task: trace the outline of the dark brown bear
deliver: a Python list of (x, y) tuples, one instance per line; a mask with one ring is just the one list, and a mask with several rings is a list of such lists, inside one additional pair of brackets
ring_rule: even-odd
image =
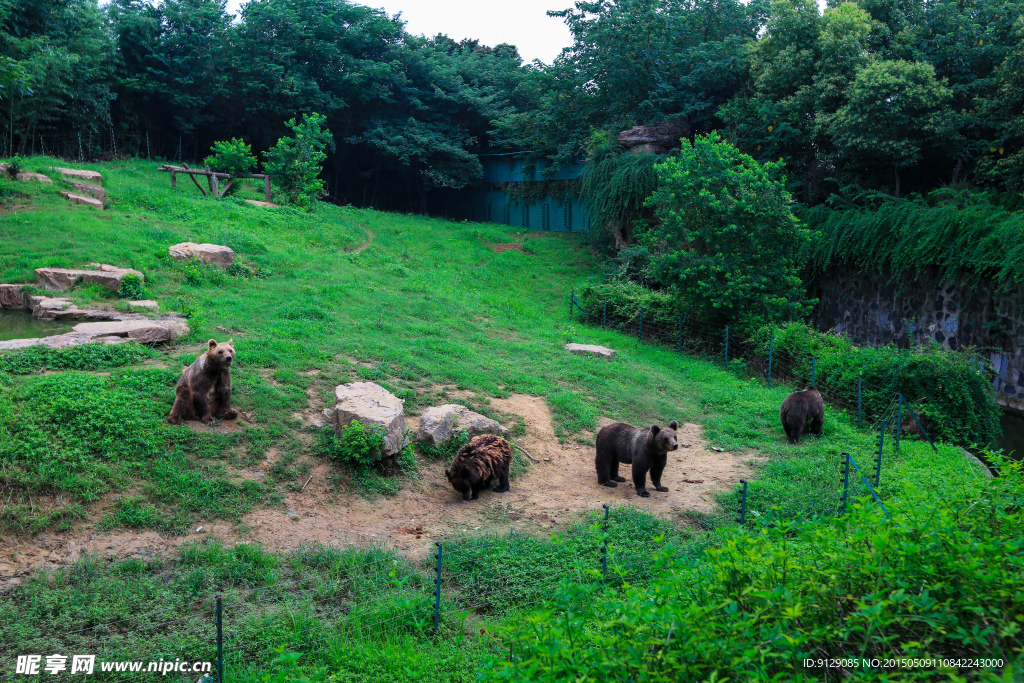
[(819, 435), (823, 426), (824, 406), (821, 394), (813, 387), (809, 387), (802, 391), (793, 393), (786, 398), (782, 404), (780, 414), (782, 424), (791, 444), (799, 443), (802, 434), (808, 420), (811, 421), (810, 432)]
[(632, 475), (637, 494), (642, 497), (651, 496), (645, 487), (648, 470), (655, 489), (662, 492), (670, 490), (661, 485), (661, 476), (667, 463), (667, 453), (678, 448), (676, 433), (678, 422), (672, 421), (667, 428), (660, 428), (657, 424), (642, 430), (625, 423), (617, 423), (605, 426), (598, 433), (596, 440), (596, 457), (595, 462), (599, 484), (613, 488), (627, 479), (618, 475), (619, 463), (632, 464)]
[(183, 373), (176, 386), (176, 397), (168, 421), (172, 424), (181, 424), (182, 420), (200, 420), (205, 423), (211, 423), (215, 419), (235, 419), (239, 413), (231, 407), (231, 386), (230, 367), (236, 354), (232, 340), (219, 344), (213, 338), (208, 341), (208, 350), (197, 358)]
[(489, 434), (483, 434), (475, 437), (457, 453), (450, 468), (445, 470), (446, 477), (455, 490), (462, 493), (464, 500), (476, 500), (480, 491), (484, 489), (490, 481), (498, 481), (498, 486), (492, 490), (497, 493), (509, 491), (509, 470), (512, 458), (511, 446), (501, 437)]

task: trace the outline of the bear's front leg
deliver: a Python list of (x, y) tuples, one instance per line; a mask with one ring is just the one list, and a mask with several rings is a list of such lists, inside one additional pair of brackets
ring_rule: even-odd
[(667, 462), (667, 457), (657, 458), (652, 464), (650, 472), (650, 477), (655, 489), (660, 492), (666, 492), (670, 489), (661, 485), (661, 477)]
[(234, 419), (238, 417), (238, 412), (231, 407), (231, 388), (230, 375), (225, 371), (219, 379), (214, 392), (213, 406), (211, 411), (214, 416), (219, 419)]
[(195, 412), (199, 420), (206, 424), (213, 423), (214, 419), (210, 411), (210, 407), (206, 397), (195, 393), (194, 398), (194, 402)]

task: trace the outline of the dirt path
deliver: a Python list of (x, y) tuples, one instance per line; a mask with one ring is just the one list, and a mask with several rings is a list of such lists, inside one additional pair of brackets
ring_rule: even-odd
[[(491, 399), (491, 405), (502, 412), (522, 415), (528, 432), (519, 442), (540, 462), (532, 463), (528, 474), (512, 482), (510, 491), (500, 495), (486, 490), (477, 501), (465, 503), (444, 478), (444, 462), (424, 463), (418, 480), (411, 482), (395, 498), (371, 500), (330, 490), (326, 484), (332, 465), (317, 463), (303, 492), (287, 494), (280, 509), (259, 509), (245, 516), (240, 527), (221, 522), (198, 522), (202, 530), (183, 537), (166, 537), (156, 532), (98, 532), (91, 523), (67, 533), (46, 533), (23, 539), (6, 539), (0, 551), (0, 586), (13, 584), (34, 567), (65, 565), (87, 552), (125, 558), (150, 559), (185, 542), (215, 534), (228, 544), (242, 541), (259, 542), (271, 551), (285, 551), (316, 541), (337, 545), (388, 545), (416, 558), (429, 552), (435, 541), (458, 535), (516, 530), (526, 533), (547, 533), (572, 523), (583, 511), (600, 509), (605, 502), (613, 506), (630, 504), (668, 519), (679, 519), (690, 511), (710, 511), (713, 507), (713, 492), (732, 487), (752, 473), (748, 464), (752, 457), (713, 451), (696, 424), (684, 424), (679, 429), (680, 450), (672, 453), (662, 481), (670, 492), (652, 492), (650, 499), (639, 499), (629, 481), (613, 489), (598, 485), (593, 462), (594, 448), (573, 443), (560, 444), (555, 435), (550, 411), (542, 397), (515, 395), (507, 399)], [(258, 470), (271, 467), (271, 460), (238, 475), (244, 477), (262, 476)], [(416, 418), (410, 418), (410, 426), (416, 428)]]

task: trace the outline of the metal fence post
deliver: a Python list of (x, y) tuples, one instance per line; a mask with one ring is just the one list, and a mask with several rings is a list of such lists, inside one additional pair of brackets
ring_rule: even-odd
[(773, 352), (773, 345), (774, 341), (773, 337), (770, 341), (769, 351), (768, 370), (768, 389), (771, 389), (772, 374)]
[(725, 327), (725, 335), (724, 356), (724, 360), (725, 364), (728, 364), (728, 358), (729, 336), (729, 327), (727, 324)]
[(151, 160), (151, 154), (148, 130), (146, 132), (147, 160)]
[(216, 601), (215, 615), (216, 621), (216, 659), (218, 683), (224, 683), (223, 656), (222, 623), (222, 594), (216, 594)]
[(880, 432), (878, 447), (876, 454), (876, 462), (875, 485), (876, 489), (879, 485), (882, 461), (882, 457), (884, 444), (884, 436), (887, 424), (884, 420)]
[(897, 421), (896, 425), (895, 442), (894, 448), (897, 453), (899, 452), (900, 442), (900, 433), (902, 426), (902, 411), (903, 399), (902, 394), (898, 394), (898, 402)]
[(742, 488), (740, 492), (740, 506), (737, 510), (739, 517), (735, 519), (739, 524), (744, 525), (745, 523), (745, 517), (747, 494), (747, 482), (745, 479), (741, 479)]
[(440, 606), (441, 596), (441, 584), (442, 562), (443, 549), (442, 542), (436, 542), (437, 551), (436, 558), (437, 559), (436, 572), (435, 604), (434, 609), (434, 632), (436, 633), (439, 627)]
[(638, 333), (638, 340), (642, 341), (643, 321), (643, 307), (641, 307), (640, 310), (639, 324)]
[(813, 388), (815, 386), (816, 366), (816, 358), (812, 356), (811, 358), (812, 364), (812, 370), (810, 386)]
[(862, 379), (859, 375), (858, 378), (858, 427), (863, 427), (862, 397)]
[(683, 316), (681, 315), (679, 316), (678, 335), (678, 352), (682, 354), (683, 332)]
[(604, 299), (603, 306), (602, 329), (606, 329), (607, 313), (607, 299)]
[(81, 135), (80, 130), (77, 135), (78, 135), (78, 143), (80, 154), (80, 161), (84, 161), (84, 156), (83, 152), (81, 139)]
[(608, 504), (603, 504), (605, 514), (603, 526), (604, 538), (603, 537), (602, 559), (602, 585), (605, 585), (607, 581), (607, 565), (608, 543), (607, 536), (609, 513), (610, 508)]
[(574, 288), (575, 287), (571, 288), (570, 302), (569, 311), (570, 315), (570, 319), (571, 319), (573, 314), (574, 294)]
[(840, 514), (841, 515), (845, 514), (848, 498), (849, 475), (850, 467), (850, 457), (848, 453), (844, 452), (842, 453), (843, 459), (843, 490)]

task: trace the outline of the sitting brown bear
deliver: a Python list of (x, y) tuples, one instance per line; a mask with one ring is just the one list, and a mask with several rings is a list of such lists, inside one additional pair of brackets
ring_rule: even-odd
[(802, 391), (793, 393), (786, 398), (781, 406), (780, 415), (783, 426), (790, 443), (794, 444), (799, 443), (802, 434), (808, 420), (811, 420), (810, 432), (816, 435), (820, 434), (823, 425), (824, 405), (822, 397), (816, 388), (809, 387)]
[(632, 479), (639, 497), (650, 497), (646, 487), (646, 481), (648, 470), (655, 490), (666, 493), (669, 488), (661, 486), (661, 476), (667, 463), (667, 452), (678, 449), (676, 430), (679, 424), (673, 420), (667, 428), (660, 428), (657, 424), (642, 430), (625, 423), (616, 423), (602, 427), (596, 438), (596, 455), (595, 462), (599, 484), (613, 488), (627, 479), (618, 475), (619, 463), (632, 464)]
[(480, 491), (484, 489), (490, 481), (497, 480), (498, 485), (493, 492), (505, 492), (509, 490), (509, 471), (512, 458), (511, 446), (501, 437), (489, 433), (475, 437), (457, 453), (450, 468), (445, 470), (446, 477), (455, 490), (461, 492), (465, 501), (476, 500)]
[(176, 386), (176, 397), (168, 421), (172, 424), (181, 424), (182, 420), (191, 420), (198, 419), (208, 424), (215, 419), (235, 419), (239, 413), (231, 407), (231, 386), (230, 367), (236, 354), (232, 339), (219, 345), (213, 338), (208, 341), (208, 350), (197, 358), (183, 373)]

